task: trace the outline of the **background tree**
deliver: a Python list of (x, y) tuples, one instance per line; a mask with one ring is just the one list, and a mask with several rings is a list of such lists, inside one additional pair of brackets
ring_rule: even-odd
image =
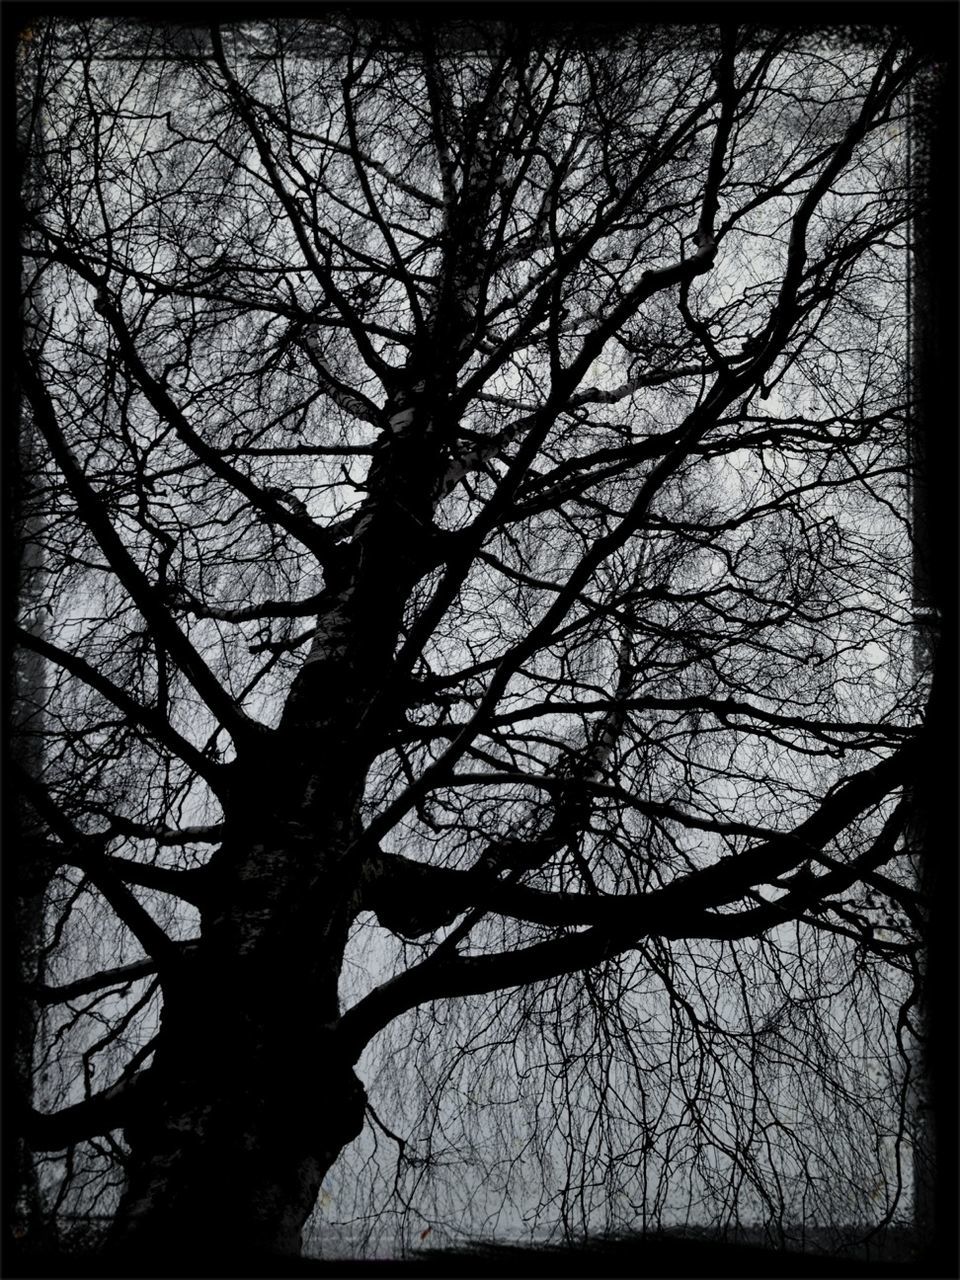
[(28, 858), (51, 873), (37, 1105), (26, 1108), (25, 1139), (58, 1169), (57, 1206), (111, 1207), (117, 1247), (153, 1251), (188, 1232), (201, 1244), (295, 1253), (328, 1169), (362, 1129), (359, 1188), (448, 1226), (472, 1206), (570, 1232), (669, 1218), (679, 1204), (724, 1225), (887, 1222), (901, 1203), (908, 1135), (909, 1038), (922, 907), (904, 834), (925, 688), (914, 675), (905, 441), (905, 103), (922, 60), (893, 32), (846, 44), (774, 30), (366, 20), (349, 15), (198, 30), (107, 21), (46, 23), (30, 38), (22, 104), (38, 145), (25, 216), (24, 289), (42, 300), (17, 371), (37, 449), (25, 457), (24, 526), (47, 626), (20, 628), (19, 642), (46, 667), (17, 777), (30, 820)]

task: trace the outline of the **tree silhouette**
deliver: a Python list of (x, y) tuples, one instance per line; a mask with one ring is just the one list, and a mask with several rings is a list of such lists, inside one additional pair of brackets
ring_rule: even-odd
[(23, 398), (22, 576), (42, 611), (17, 630), (25, 661), (43, 666), (24, 693), (14, 772), (25, 813), (19, 856), (48, 883), (35, 1097), (23, 1100), (23, 1137), (40, 1154), (55, 1208), (110, 1209), (115, 1247), (148, 1254), (189, 1233), (199, 1246), (295, 1253), (325, 1176), (353, 1139), (351, 1185), (410, 1224), (456, 1222), (467, 1196), (493, 1216), (508, 1204), (567, 1234), (665, 1219), (679, 1202), (722, 1224), (884, 1223), (898, 1211), (909, 1164), (910, 1037), (924, 909), (906, 835), (927, 681), (914, 667), (906, 359), (907, 106), (923, 60), (893, 31), (846, 43), (775, 29), (369, 18), (343, 14), (198, 30), (107, 19), (39, 23), (22, 42), (23, 285), (33, 307), (17, 374)]

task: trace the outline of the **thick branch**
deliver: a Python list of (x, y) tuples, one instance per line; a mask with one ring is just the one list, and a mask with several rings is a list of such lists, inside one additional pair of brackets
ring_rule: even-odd
[[(894, 839), (904, 814), (890, 820), (868, 854), (820, 878), (814, 894), (799, 890), (778, 903), (726, 917), (708, 910), (742, 898), (753, 884), (768, 883), (804, 863), (859, 816), (908, 779), (916, 752), (914, 743), (879, 764), (851, 777), (824, 799), (816, 813), (793, 829), (741, 854), (724, 858), (663, 888), (646, 894), (605, 897), (552, 893), (492, 882), (484, 887), (478, 873), (416, 869), (407, 884), (448, 894), (448, 901), (476, 904), (533, 922), (561, 925), (594, 924), (584, 932), (562, 936), (507, 954), (437, 960), (431, 957), (370, 993), (342, 1016), (338, 1025), (352, 1053), (359, 1054), (369, 1039), (400, 1013), (426, 1001), (527, 984), (588, 968), (634, 945), (640, 937), (743, 937), (804, 913), (813, 898), (839, 891), (894, 855)], [(385, 875), (404, 875), (402, 864), (393, 863)]]
[(147, 1081), (147, 1072), (94, 1095), (84, 1101), (54, 1113), (43, 1113), (31, 1107), (23, 1106), (15, 1117), (29, 1147), (36, 1151), (58, 1151), (82, 1141), (121, 1128), (126, 1124)]
[[(39, 1006), (65, 1003), (96, 992), (129, 983), (157, 972), (156, 960), (147, 958), (142, 960), (108, 970), (103, 970), (71, 982), (53, 986), (39, 984), (28, 988), (29, 994)], [(180, 942), (173, 944), (186, 952), (198, 944), (194, 942)]]

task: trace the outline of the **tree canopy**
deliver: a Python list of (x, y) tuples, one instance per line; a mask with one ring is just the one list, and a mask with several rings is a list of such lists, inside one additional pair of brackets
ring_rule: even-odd
[(295, 1250), (305, 1217), (352, 1219), (355, 1232), (486, 1231), (576, 1233), (685, 1220), (763, 1224), (777, 1239), (810, 1225), (876, 1227), (909, 1207), (911, 1043), (924, 905), (910, 848), (910, 797), (927, 682), (915, 648), (908, 373), (909, 96), (923, 60), (894, 30), (847, 38), (775, 28), (368, 17), (347, 9), (316, 18), (191, 28), (108, 19), (44, 21), (22, 37), (19, 130), (24, 155), (20, 695), (16, 736), (23, 880), (44, 893), (33, 1096), (24, 1129), (55, 1212), (115, 1212), (119, 1236), (147, 1240), (180, 1222), (248, 1220), (251, 1241)]

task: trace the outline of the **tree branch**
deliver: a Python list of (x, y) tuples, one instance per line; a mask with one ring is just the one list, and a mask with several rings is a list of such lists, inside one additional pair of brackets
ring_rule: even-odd
[(226, 786), (225, 770), (207, 757), (174, 729), (166, 718), (150, 708), (144, 706), (109, 680), (82, 658), (59, 648), (30, 631), (17, 627), (15, 633), (18, 642), (65, 670), (99, 693), (127, 716), (131, 724), (142, 728), (161, 745), (167, 748), (206, 781), (216, 793), (222, 794)]
[(21, 1105), (14, 1113), (14, 1121), (20, 1129), (27, 1144), (33, 1151), (58, 1151), (82, 1141), (124, 1127), (148, 1084), (149, 1072), (143, 1072), (132, 1079), (111, 1087), (81, 1102), (55, 1113), (43, 1113), (29, 1106)]
[[(152, 957), (114, 968), (105, 970), (71, 982), (53, 986), (38, 984), (28, 986), (27, 992), (37, 1004), (44, 1007), (54, 1004), (61, 1004), (98, 991), (129, 983), (157, 972), (157, 963)], [(186, 953), (197, 946), (196, 940), (173, 943)]]
[(66, 481), (79, 513), (96, 539), (119, 580), (158, 638), (180, 667), (203, 701), (235, 740), (249, 737), (258, 727), (235, 703), (213, 674), (202, 657), (172, 619), (156, 586), (147, 579), (117, 534), (102, 504), (74, 458), (58, 426), (52, 401), (41, 380), (27, 360), (21, 357), (18, 371), (34, 410), (35, 421)]
[(72, 857), (147, 953), (161, 966), (178, 967), (181, 956), (176, 944), (140, 903), (102, 853), (101, 838), (88, 836), (78, 830), (50, 795), (47, 788), (14, 762), (12, 767), (20, 787), (31, 805), (63, 843), (76, 851)]
[[(433, 889), (455, 905), (475, 904), (533, 922), (561, 925), (594, 925), (584, 932), (552, 939), (514, 952), (486, 956), (427, 959), (369, 993), (340, 1017), (337, 1027), (352, 1054), (358, 1055), (370, 1038), (402, 1012), (426, 1001), (533, 983), (588, 968), (634, 945), (640, 937), (743, 937), (800, 915), (825, 893), (838, 892), (891, 857), (906, 812), (900, 805), (867, 855), (819, 879), (815, 894), (797, 890), (785, 901), (728, 916), (708, 910), (741, 898), (753, 884), (770, 882), (806, 862), (856, 818), (910, 778), (918, 747), (914, 742), (877, 765), (852, 776), (825, 798), (816, 813), (788, 833), (783, 833), (742, 854), (733, 855), (650, 893), (604, 897), (554, 893), (492, 883), (484, 886), (477, 873), (387, 866), (384, 876), (388, 886), (391, 874), (408, 875), (408, 884), (395, 898), (401, 915), (406, 895)], [(374, 877), (373, 900), (389, 889), (378, 890)]]

